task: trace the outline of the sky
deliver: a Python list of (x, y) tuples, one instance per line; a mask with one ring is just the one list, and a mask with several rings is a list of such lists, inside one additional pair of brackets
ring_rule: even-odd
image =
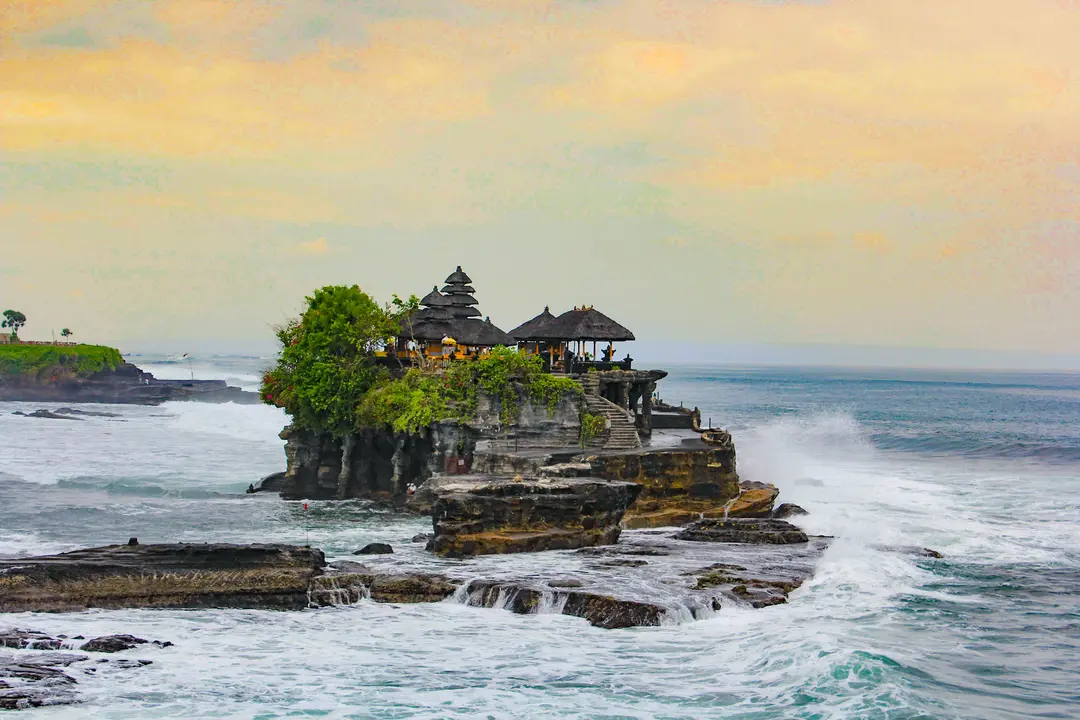
[(625, 0), (120, 0), (0, 0), (0, 305), (28, 315), (24, 337), (44, 339), (66, 326), (80, 339), (128, 348), (272, 348), (272, 326), (299, 312), (305, 296), (324, 284), (356, 284), (376, 298), (425, 293), (461, 264), (474, 281), (481, 310), (506, 331), (550, 306), (553, 312), (590, 304), (633, 330), (643, 346), (724, 359), (723, 347), (762, 348), (798, 360), (800, 347), (885, 348), (893, 361), (950, 356), (971, 364), (1080, 362), (1080, 0)]

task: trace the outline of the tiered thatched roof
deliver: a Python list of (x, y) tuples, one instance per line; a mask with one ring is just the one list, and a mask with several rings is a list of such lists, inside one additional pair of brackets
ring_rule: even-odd
[(515, 344), (514, 338), (492, 324), (489, 319), (479, 320), (481, 313), (475, 307), (478, 303), (472, 295), (475, 291), (467, 274), (459, 267), (448, 277), (442, 294), (435, 288), (420, 301), (423, 307), (402, 323), (402, 337), (420, 341), (439, 342), (448, 337), (463, 345), (486, 347)]

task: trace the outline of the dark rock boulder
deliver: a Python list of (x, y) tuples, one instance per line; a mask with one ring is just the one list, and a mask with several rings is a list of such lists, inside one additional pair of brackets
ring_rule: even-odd
[(82, 420), (82, 418), (75, 417), (65, 414), (55, 412), (43, 409), (39, 409), (30, 413), (25, 413), (18, 411), (12, 414), (21, 415), (25, 417), (47, 419), (78, 420)]
[(798, 505), (791, 503), (783, 503), (776, 507), (771, 516), (773, 519), (782, 519), (790, 517), (808, 515), (808, 511)]
[(752, 544), (792, 544), (809, 542), (805, 532), (782, 520), (766, 519), (732, 519), (716, 518), (702, 520), (686, 528), (674, 536), (678, 539), (705, 542), (718, 542)]
[(50, 652), (0, 654), (0, 709), (13, 710), (60, 705), (73, 704), (81, 701), (74, 689), (78, 682), (64, 669), (76, 666), (88, 677), (115, 670), (122, 671), (152, 664), (150, 660), (137, 660), (101, 658), (92, 661), (87, 655)]
[(279, 472), (265, 476), (257, 482), (251, 485), (249, 493), (268, 492), (280, 492), (285, 479), (286, 472)]
[(122, 634), (95, 638), (81, 645), (79, 649), (85, 652), (115, 653), (131, 649), (148, 643), (158, 647), (170, 647), (174, 644), (170, 642), (155, 641), (151, 642), (128, 634)]
[(501, 553), (529, 552), (612, 544), (618, 540), (622, 516), (641, 490), (640, 485), (624, 482), (608, 482), (591, 478), (496, 478), (488, 476), (461, 476), (430, 481), (436, 498), (433, 509), (434, 537), (427, 548), (442, 556), (453, 557)]
[(916, 546), (902, 546), (880, 545), (873, 545), (875, 549), (887, 552), (892, 552), (911, 556), (938, 559), (943, 559), (944, 555), (933, 549)]
[(385, 543), (373, 542), (354, 552), (353, 555), (366, 555), (389, 554), (393, 554), (393, 549), (391, 545)]
[[(584, 618), (594, 626), (607, 629), (614, 629), (638, 626), (658, 626), (666, 610), (659, 605), (576, 590), (567, 591), (553, 590), (551, 599), (552, 605), (562, 605), (562, 614)], [(536, 612), (544, 600), (544, 591), (521, 584), (494, 581), (476, 580), (467, 585), (468, 605), (480, 607), (493, 607), (500, 606), (517, 614), (530, 614)]]
[(433, 538), (433, 534), (429, 533), (418, 533), (411, 538), (411, 542), (416, 543), (425, 543), (429, 541)]
[(119, 545), (75, 551), (58, 555), (28, 558), (0, 559), (0, 570), (9, 584), (0, 595), (0, 612), (53, 611), (76, 611), (88, 608), (172, 607), (215, 608), (300, 609), (307, 606), (307, 592), (311, 579), (320, 572), (326, 561), (321, 551), (308, 547), (277, 545), (179, 544), (171, 545)]
[(62, 641), (39, 631), (12, 629), (0, 629), (0, 647), (16, 649), (59, 650), (62, 645)]

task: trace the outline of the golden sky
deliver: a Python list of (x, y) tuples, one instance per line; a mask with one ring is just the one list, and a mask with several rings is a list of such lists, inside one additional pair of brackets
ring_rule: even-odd
[(297, 2), (262, 0), (0, 0), (0, 304), (28, 314), (27, 338), (69, 325), (80, 338), (131, 347), (210, 340), (243, 345), (269, 341), (269, 326), (298, 311), (303, 296), (324, 283), (355, 283), (379, 298), (428, 291), (460, 263), (473, 278), (481, 309), (506, 330), (541, 311), (592, 303), (646, 339), (744, 343), (827, 343), (1080, 354), (1080, 3), (1076, 0), (670, 0), (308, 0)]

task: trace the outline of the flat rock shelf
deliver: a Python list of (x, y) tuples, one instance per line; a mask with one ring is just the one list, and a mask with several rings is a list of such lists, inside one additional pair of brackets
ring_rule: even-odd
[(829, 538), (811, 536), (804, 542), (779, 545), (752, 541), (757, 521), (749, 520), (739, 543), (678, 539), (679, 529), (625, 531), (615, 545), (516, 554), (445, 558), (424, 550), (420, 543), (401, 546), (392, 554), (327, 559), (315, 548), (274, 545), (144, 545), (95, 548), (46, 557), (0, 559), (0, 612), (73, 611), (89, 608), (247, 608), (289, 610), (367, 602), (409, 603), (448, 601), (527, 614), (547, 612), (578, 616), (601, 628), (616, 628), (674, 623), (709, 617), (725, 605), (761, 607), (787, 602), (790, 593), (811, 577), (815, 564), (829, 544)]

